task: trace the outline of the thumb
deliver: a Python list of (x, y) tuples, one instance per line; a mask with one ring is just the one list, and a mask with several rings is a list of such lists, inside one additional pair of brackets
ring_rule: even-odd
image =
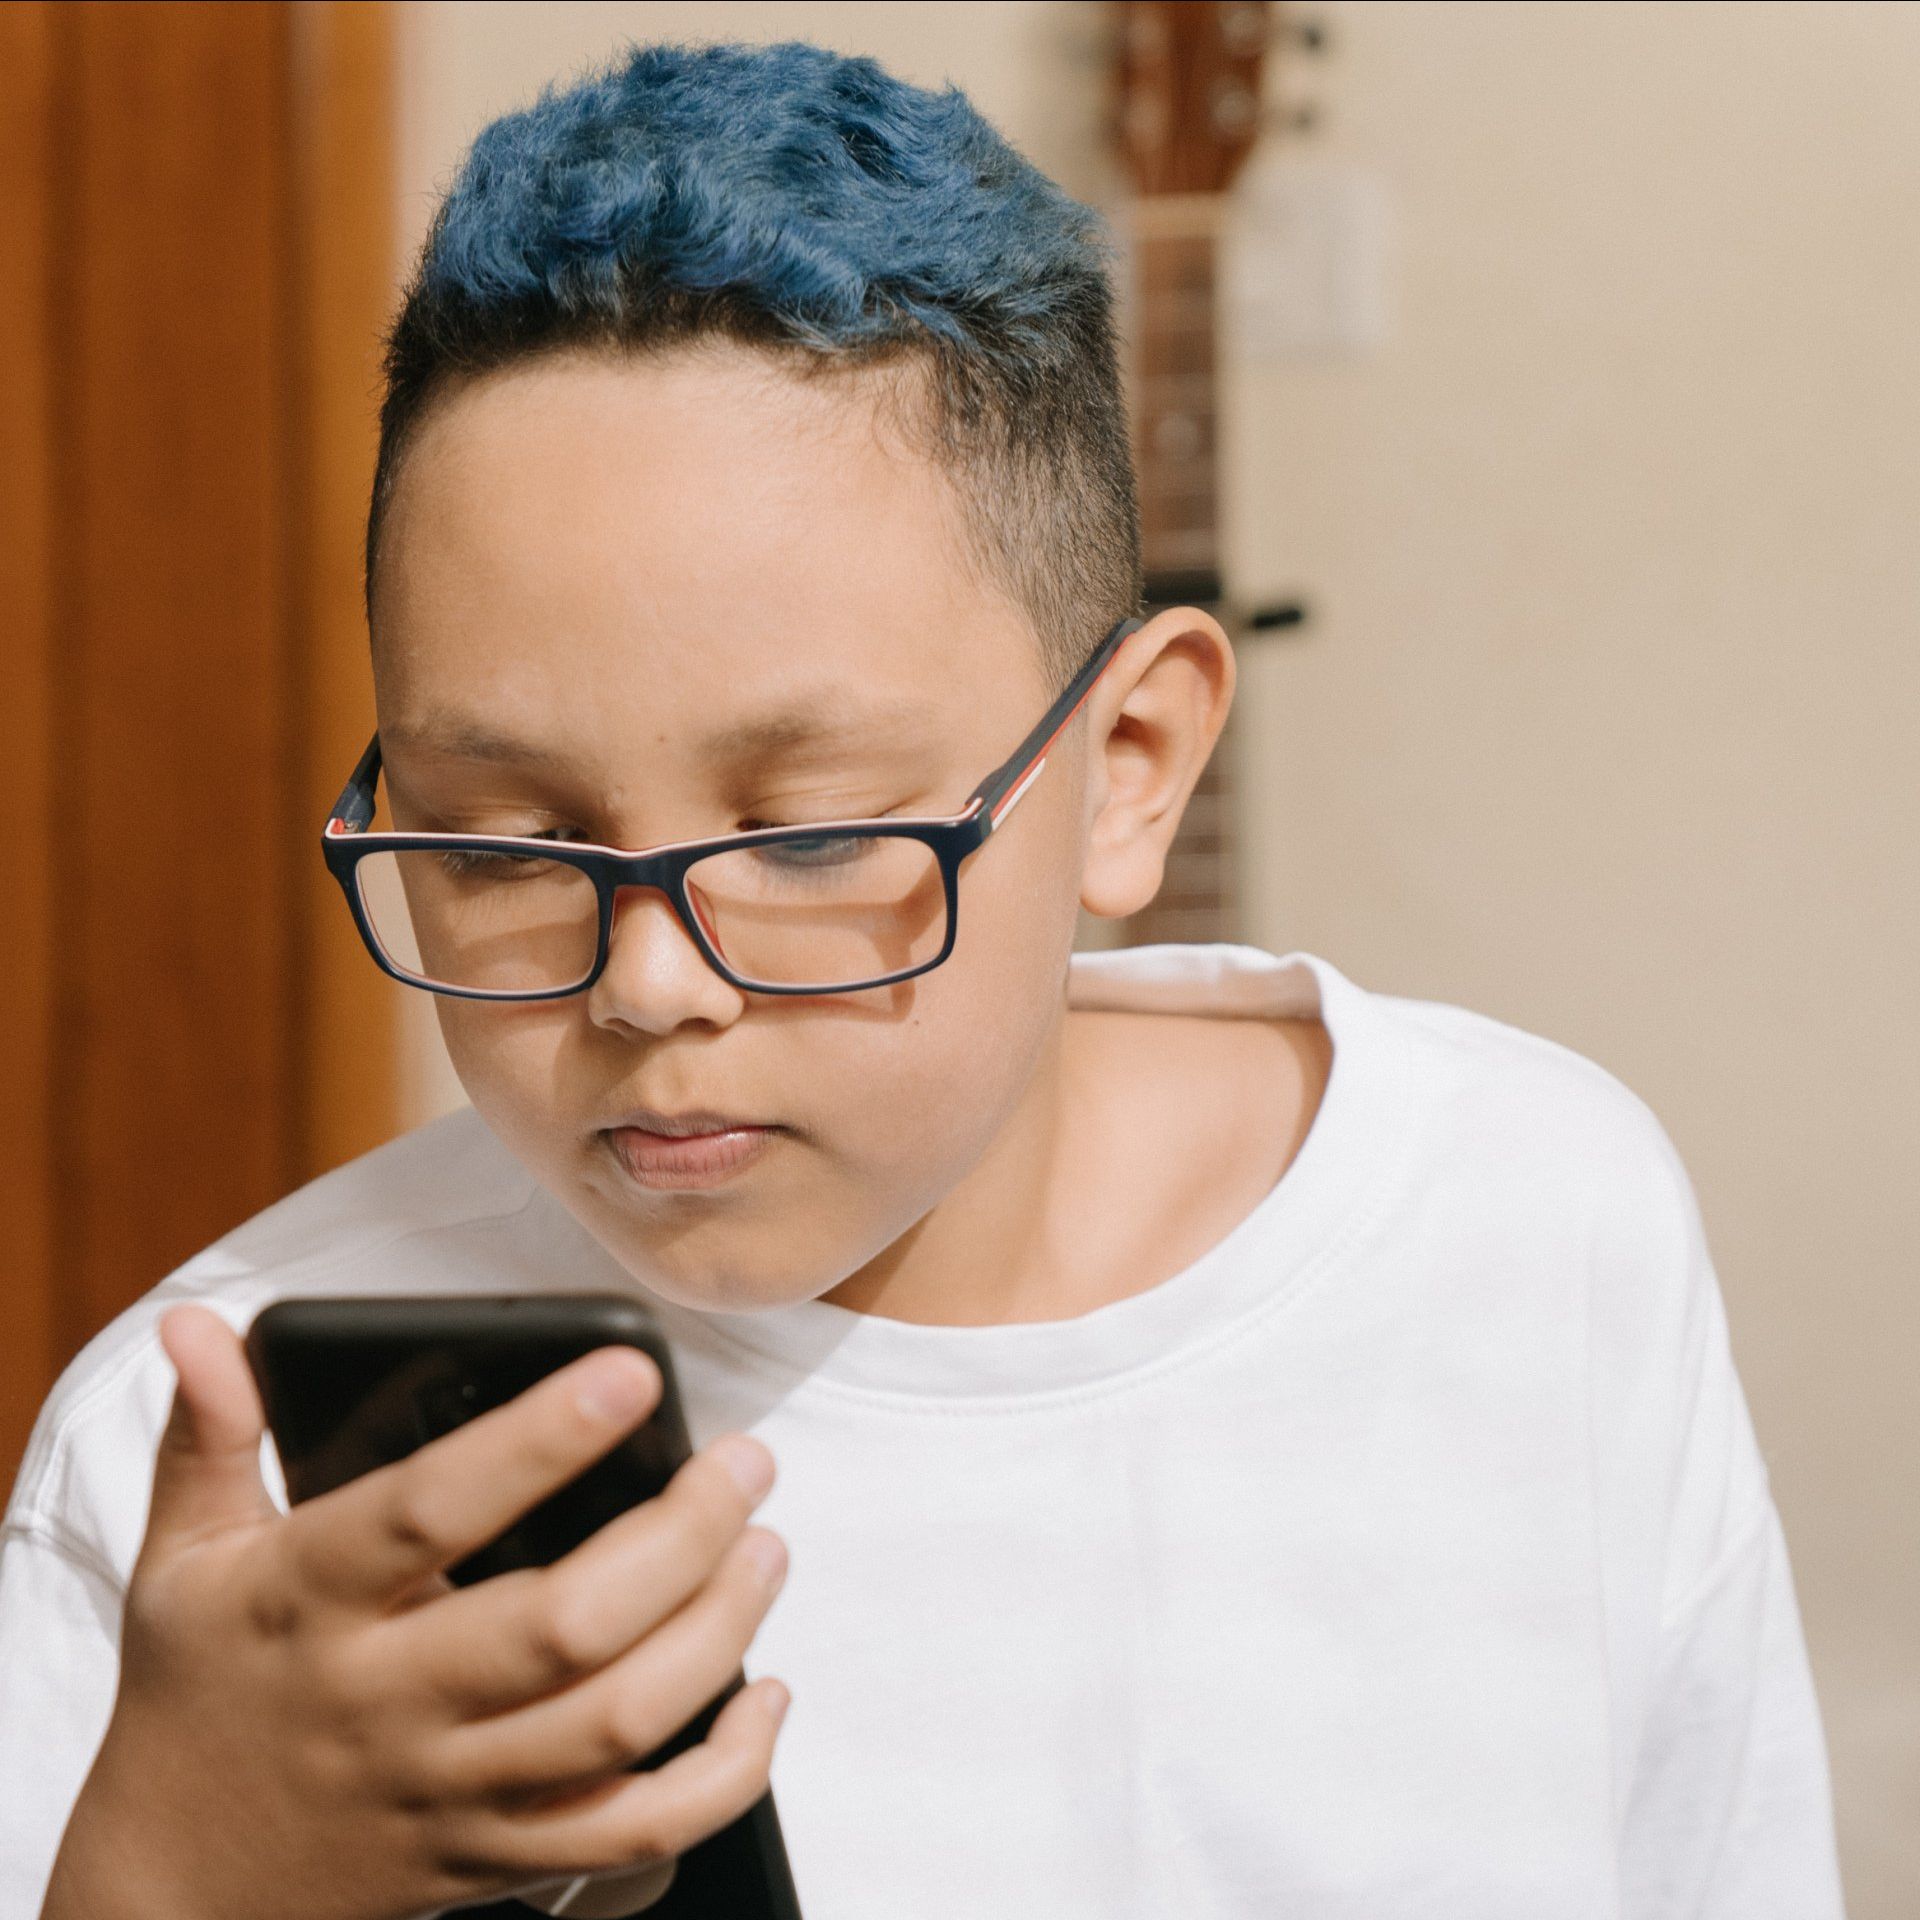
[(216, 1312), (198, 1305), (183, 1305), (170, 1309), (159, 1321), (159, 1339), (177, 1374), (171, 1411), (157, 1448), (148, 1539), (182, 1539), (278, 1515), (260, 1473), (259, 1455), (266, 1415), (240, 1338)]

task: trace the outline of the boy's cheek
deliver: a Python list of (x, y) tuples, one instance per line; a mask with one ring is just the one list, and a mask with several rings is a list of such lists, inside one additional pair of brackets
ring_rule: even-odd
[(562, 1029), (567, 1018), (556, 1011), (563, 1005), (494, 1006), (442, 997), (436, 1001), (436, 1014), (449, 1059), (466, 1095), (490, 1123), (510, 1124), (516, 1114), (549, 1127), (562, 1117), (556, 1109), (565, 1092), (557, 1069), (563, 1053)]

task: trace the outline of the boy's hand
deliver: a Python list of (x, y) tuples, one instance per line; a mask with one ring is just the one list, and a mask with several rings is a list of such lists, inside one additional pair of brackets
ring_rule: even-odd
[(705, 1740), (650, 1773), (623, 1771), (671, 1737), (731, 1680), (785, 1572), (778, 1536), (745, 1523), (773, 1480), (772, 1456), (747, 1435), (728, 1435), (686, 1462), (661, 1496), (616, 1519), (559, 1562), (454, 1589), (444, 1573), (602, 1455), (656, 1406), (661, 1378), (647, 1357), (624, 1347), (591, 1354), (409, 1457), (281, 1514), (258, 1474), (264, 1414), (239, 1337), (208, 1308), (178, 1306), (160, 1324), (179, 1382), (155, 1466), (151, 1517), (126, 1600), (118, 1693), (108, 1729), (63, 1837), (42, 1920), (399, 1920), (558, 1879), (672, 1857), (739, 1816), (764, 1793), (786, 1689), (762, 1679), (729, 1700)]

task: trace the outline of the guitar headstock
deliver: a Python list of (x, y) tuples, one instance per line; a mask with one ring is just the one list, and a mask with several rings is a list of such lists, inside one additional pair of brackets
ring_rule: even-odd
[(1115, 47), (1113, 63), (1115, 140), (1138, 196), (1219, 195), (1226, 191), (1246, 161), (1262, 128), (1262, 70), (1274, 26), (1269, 0), (1112, 0)]

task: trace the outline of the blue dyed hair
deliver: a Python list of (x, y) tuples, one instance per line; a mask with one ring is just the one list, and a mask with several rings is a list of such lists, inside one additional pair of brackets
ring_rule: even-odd
[(440, 205), (389, 337), (379, 453), (367, 532), (368, 611), (383, 519), (414, 428), (436, 399), (459, 381), (564, 349), (662, 350), (714, 336), (766, 350), (805, 372), (900, 363), (924, 448), (955, 480), (974, 555), (1031, 618), (1053, 677), (1062, 685), (1105, 628), (1138, 608), (1141, 580), (1134, 479), (1117, 360), (1106, 250), (1096, 217), (1016, 153), (954, 87), (932, 93), (895, 79), (874, 62), (796, 43), (774, 47), (647, 45), (483, 129)]

